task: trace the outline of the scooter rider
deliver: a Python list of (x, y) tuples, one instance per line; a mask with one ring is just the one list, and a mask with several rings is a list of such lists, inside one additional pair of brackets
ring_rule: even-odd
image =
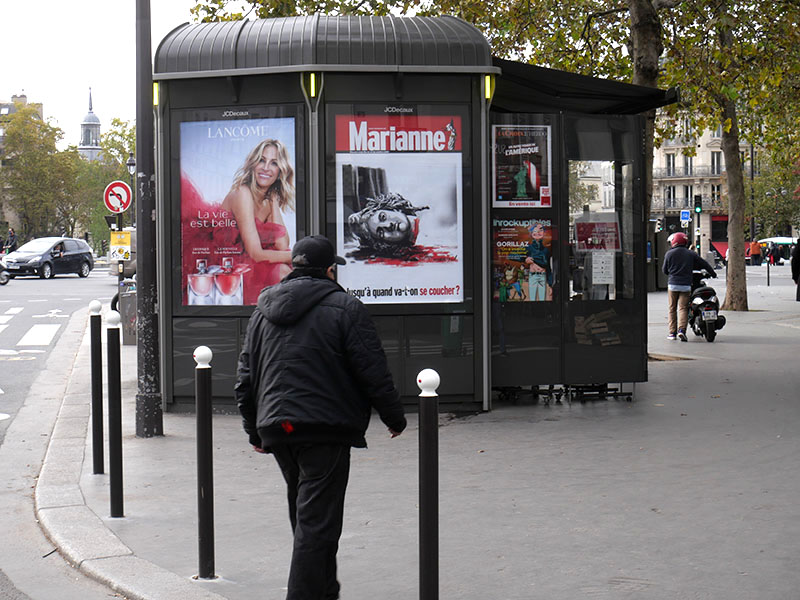
[(669, 326), (668, 340), (680, 339), (683, 343), (687, 341), (686, 331), (688, 320), (688, 312), (693, 270), (705, 269), (714, 278), (718, 277), (713, 267), (696, 253), (688, 249), (688, 237), (682, 232), (676, 232), (668, 238), (672, 248), (664, 256), (663, 271), (668, 277), (668, 290), (669, 310), (668, 314)]

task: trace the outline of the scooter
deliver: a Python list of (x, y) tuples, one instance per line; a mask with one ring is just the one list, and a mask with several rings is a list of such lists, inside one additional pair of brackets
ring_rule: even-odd
[(0, 285), (6, 285), (11, 278), (11, 276), (9, 272), (1, 262), (0, 265)]
[(716, 332), (724, 327), (726, 321), (725, 317), (719, 314), (719, 302), (715, 289), (707, 285), (703, 277), (709, 275), (703, 271), (693, 271), (693, 278), (689, 309), (689, 326), (697, 336), (704, 336), (708, 342), (713, 342), (716, 336)]

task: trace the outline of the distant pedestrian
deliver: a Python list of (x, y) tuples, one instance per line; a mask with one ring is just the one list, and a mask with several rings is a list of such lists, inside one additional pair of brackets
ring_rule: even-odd
[(15, 232), (13, 228), (9, 228), (8, 232), (8, 236), (5, 242), (3, 247), (6, 254), (13, 252), (17, 249), (18, 244)]
[(680, 339), (683, 343), (687, 341), (686, 330), (688, 322), (688, 310), (694, 269), (706, 269), (712, 278), (717, 278), (716, 273), (711, 265), (697, 254), (687, 248), (688, 238), (683, 232), (676, 232), (668, 238), (672, 248), (665, 255), (662, 271), (668, 276), (668, 323), (669, 331), (667, 339), (671, 340)]
[(792, 278), (796, 285), (796, 300), (800, 302), (800, 243), (795, 245), (791, 255), (791, 264)]
[(292, 251), (292, 271), (278, 283), (262, 290), (248, 326), (239, 364), (235, 394), (245, 430), (255, 451), (273, 453), (286, 482), (291, 524), (294, 540), (286, 600), (331, 600), (339, 598), (336, 558), (343, 522), (343, 511), (349, 472), (351, 447), (366, 448), (365, 434), (373, 407), (394, 438), (406, 428), (406, 419), (377, 332), (365, 306), (336, 283), (336, 267), (346, 262), (335, 254), (332, 244), (323, 236), (310, 236), (296, 242)]
[(760, 244), (756, 240), (752, 240), (750, 244), (750, 249), (751, 263), (755, 266), (760, 266), (761, 262), (761, 249)]
[(769, 259), (771, 264), (776, 265), (780, 263), (781, 258), (781, 254), (780, 249), (777, 243), (771, 242), (769, 253)]

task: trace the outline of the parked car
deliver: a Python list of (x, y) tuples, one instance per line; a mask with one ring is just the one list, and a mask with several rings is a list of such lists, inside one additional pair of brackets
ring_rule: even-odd
[(19, 247), (17, 250), (2, 257), (2, 261), (12, 277), (26, 275), (37, 275), (43, 279), (51, 278), (58, 274), (76, 273), (81, 277), (87, 277), (93, 268), (94, 262), (92, 251), (86, 242), (80, 239), (60, 237), (46, 237), (32, 240)]

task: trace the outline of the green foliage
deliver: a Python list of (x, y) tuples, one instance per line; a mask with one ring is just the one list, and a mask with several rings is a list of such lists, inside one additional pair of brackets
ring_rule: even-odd
[(41, 120), (34, 107), (19, 107), (5, 123), (5, 141), (0, 172), (0, 192), (5, 205), (20, 217), (21, 226), (17, 232), (21, 240), (64, 233), (69, 236), (82, 237), (88, 231), (95, 248), (99, 248), (100, 240), (108, 238), (108, 227), (103, 217), (109, 213), (102, 201), (104, 189), (112, 180), (130, 181), (125, 163), (135, 146), (135, 126), (114, 118), (109, 131), (101, 139), (102, 156), (100, 161), (90, 162), (84, 159), (74, 146), (59, 152), (56, 145), (63, 136), (62, 130)]
[(56, 149), (56, 144), (63, 136), (63, 132), (40, 118), (35, 108), (19, 105), (5, 124), (5, 140), (2, 158), (3, 166), (0, 170), (0, 192), (7, 207), (11, 208), (20, 218), (22, 224), (18, 233), (20, 240), (59, 233), (57, 208), (63, 199), (72, 192), (72, 165), (70, 160)]
[(800, 227), (800, 203), (793, 192), (800, 186), (800, 173), (793, 168), (786, 168), (770, 163), (760, 165), (759, 173), (751, 181), (746, 177), (745, 194), (748, 206), (748, 216), (753, 216), (755, 220), (761, 227), (761, 237), (767, 237), (775, 235), (783, 235), (789, 226)]
[(244, 12), (229, 10), (230, 0), (202, 0), (189, 11), (198, 22), (235, 21), (250, 17), (259, 18), (269, 18), (307, 15), (318, 13), (336, 15), (385, 16), (393, 9), (405, 12), (413, 2), (391, 1), (387, 2), (363, 0), (359, 1), (335, 0), (320, 1), (300, 0), (296, 2), (289, 0), (250, 0), (248, 10)]

